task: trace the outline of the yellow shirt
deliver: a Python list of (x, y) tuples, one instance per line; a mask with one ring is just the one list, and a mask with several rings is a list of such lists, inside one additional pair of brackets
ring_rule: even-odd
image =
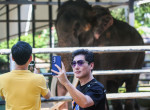
[(5, 97), (6, 105), (6, 110), (40, 110), (41, 106), (41, 99), (40, 95), (44, 96), (47, 95), (48, 91), (48, 89), (46, 86), (46, 81), (43, 75), (32, 73), (30, 71), (26, 70), (13, 70), (13, 71), (0, 75), (0, 95)]

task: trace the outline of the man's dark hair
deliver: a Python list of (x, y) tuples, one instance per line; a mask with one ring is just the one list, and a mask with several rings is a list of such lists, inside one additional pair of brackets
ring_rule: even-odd
[(18, 65), (22, 65), (26, 64), (30, 57), (32, 53), (32, 47), (27, 43), (22, 41), (18, 41), (11, 49), (12, 56), (14, 60)]
[(79, 49), (75, 51), (72, 53), (72, 60), (73, 60), (75, 56), (80, 55), (84, 55), (85, 56), (85, 60), (88, 61), (89, 64), (93, 62), (94, 62), (94, 56), (93, 52), (90, 51), (86, 49)]

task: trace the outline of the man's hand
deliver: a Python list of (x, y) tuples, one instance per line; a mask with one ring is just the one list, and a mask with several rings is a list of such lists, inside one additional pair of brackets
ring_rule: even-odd
[(0, 97), (4, 100), (5, 100), (5, 97), (3, 96)]
[(57, 74), (57, 75), (53, 76), (56, 77), (57, 77), (61, 84), (64, 85), (68, 84), (69, 82), (68, 78), (67, 80), (66, 72), (63, 62), (60, 64), (62, 64), (62, 68), (61, 69), (58, 65), (54, 65), (58, 68), (59, 72), (58, 72), (54, 70), (50, 70), (53, 72)]
[(37, 74), (39, 74), (37, 69), (35, 67), (33, 72)]

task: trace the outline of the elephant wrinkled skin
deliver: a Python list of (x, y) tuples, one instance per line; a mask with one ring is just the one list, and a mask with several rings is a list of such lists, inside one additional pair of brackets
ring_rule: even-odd
[[(61, 5), (59, 9), (58, 8), (58, 13), (55, 26), (56, 26), (56, 31), (57, 31), (59, 47), (81, 47), (104, 46), (133, 46), (142, 45), (144, 44), (142, 38), (135, 28), (134, 28), (127, 23), (117, 20), (111, 16), (111, 15), (108, 9), (100, 6), (95, 6), (91, 7), (86, 1), (82, 0), (78, 0), (76, 1), (68, 1)], [(145, 53), (143, 52), (128, 52), (123, 53), (109, 53), (95, 54), (95, 70), (107, 70), (128, 69), (138, 69), (142, 68), (142, 66), (144, 59)], [(132, 92), (136, 91), (136, 87), (139, 79), (139, 75), (137, 74), (135, 75), (113, 75), (108, 77), (107, 75), (105, 76), (95, 76), (95, 78), (99, 81), (104, 84), (105, 87), (109, 93), (116, 93), (118, 92), (118, 88), (124, 83), (125, 83), (127, 93), (128, 92)], [(135, 107), (134, 100), (130, 99), (125, 101), (125, 107), (123, 108), (120, 100), (116, 100), (112, 101), (113, 107), (114, 110), (138, 110), (138, 107)], [(66, 71), (72, 71), (70, 64), (69, 66), (71, 59), (71, 55), (69, 54), (61, 54), (62, 58), (63, 61), (66, 67)]]

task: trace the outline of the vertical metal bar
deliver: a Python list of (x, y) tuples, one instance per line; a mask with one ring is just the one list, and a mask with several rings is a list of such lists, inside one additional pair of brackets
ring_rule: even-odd
[[(35, 48), (35, 5), (32, 5), (33, 9), (32, 7), (32, 21), (33, 19), (32, 26), (32, 31), (33, 43), (33, 48)], [(35, 61), (35, 53), (33, 56), (33, 60)], [(35, 0), (31, 0), (33, 1)]]
[[(52, 7), (53, 6), (49, 5), (49, 37), (50, 47), (52, 47), (52, 29), (51, 31), (52, 27)], [(52, 55), (51, 53), (50, 56), (50, 60), (51, 62)], [(50, 3), (52, 0), (49, 0)]]
[[(52, 44), (53, 46), (52, 41), (52, 7), (53, 6), (49, 5), (49, 12), (48, 10), (49, 14), (49, 36), (50, 48), (52, 48)], [(50, 67), (51, 69), (52, 61), (51, 63), (53, 54), (50, 54), (50, 59), (49, 57), (50, 61)], [(49, 85), (48, 83), (49, 87), (51, 86), (50, 81), (51, 83), (50, 79), (51, 81), (51, 77), (49, 77)], [(50, 3), (52, 0), (49, 0)]]
[(9, 48), (9, 34), (10, 36), (9, 29), (9, 5), (6, 5), (6, 12), (7, 12), (6, 17), (7, 21), (6, 19), (7, 22), (6, 23), (7, 27), (6, 25), (7, 37), (7, 48)]
[[(9, 29), (10, 28), (10, 25), (9, 25), (9, 5), (6, 5), (6, 12), (8, 13), (6, 15), (7, 22), (6, 22), (6, 31), (7, 31), (7, 47), (9, 49), (9, 36), (10, 36), (10, 33), (9, 32), (11, 31)], [(8, 64), (7, 64), (9, 68), (9, 55), (7, 55), (7, 59), (8, 59)], [(10, 69), (10, 68), (9, 69)]]
[(21, 21), (20, 23), (21, 18), (20, 7), (20, 5), (18, 5), (18, 36), (20, 42), (21, 38), (20, 39), (21, 35)]
[(134, 18), (135, 20), (134, 13), (134, 0), (129, 0), (129, 24), (132, 26), (134, 26)]
[(60, 7), (61, 3), (61, 2), (62, 1), (58, 0), (58, 9)]

